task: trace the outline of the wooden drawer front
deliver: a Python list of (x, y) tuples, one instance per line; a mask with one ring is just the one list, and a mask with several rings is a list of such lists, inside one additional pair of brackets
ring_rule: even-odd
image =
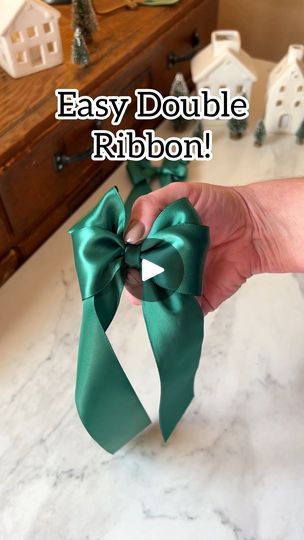
[(48, 137), (30, 150), (9, 167), (2, 178), (0, 187), (2, 199), (6, 209), (7, 214), (17, 239), (21, 237), (31, 229), (36, 223), (40, 221), (45, 214), (60, 201), (63, 196), (62, 184), (58, 181), (58, 177), (53, 173), (52, 166), (51, 156), (56, 147), (54, 137)]
[(1, 208), (1, 202), (0, 204), (0, 258), (5, 254), (7, 253), (10, 248), (13, 244), (13, 240), (7, 221)]
[(75, 121), (62, 124), (57, 124), (57, 128), (50, 132), (6, 170), (1, 180), (0, 187), (0, 193), (8, 216), (17, 240), (21, 239), (38, 224), (72, 192), (78, 187), (89, 181), (92, 174), (100, 168), (100, 164), (93, 163), (89, 158), (78, 163), (74, 163), (64, 167), (63, 172), (57, 172), (54, 167), (53, 160), (55, 153), (62, 152), (68, 154), (74, 154), (88, 147), (91, 143), (91, 136), (92, 122)]
[[(194, 50), (198, 50), (206, 46), (210, 41), (210, 35), (216, 26), (217, 16), (217, 3), (213, 0), (203, 0), (198, 6), (189, 12), (186, 16), (163, 35), (154, 48), (154, 54), (156, 59), (153, 63), (153, 78), (154, 88), (167, 95), (176, 72), (181, 72), (185, 75), (186, 79), (190, 80), (190, 61), (184, 61), (177, 63), (171, 67), (168, 64), (168, 58), (171, 52), (179, 56), (187, 54)], [(193, 43), (192, 41), (194, 33), (198, 33), (200, 42), (197, 48), (193, 48)]]
[(17, 268), (19, 264), (19, 257), (17, 251), (13, 249), (11, 249), (7, 255), (1, 259), (0, 260), (0, 286), (4, 284), (15, 271)]
[(122, 122), (119, 127), (119, 129), (135, 129), (139, 126), (141, 122), (135, 119), (136, 107), (135, 89), (144, 89), (153, 87), (152, 74), (152, 69), (150, 65), (148, 65), (141, 74), (120, 89), (119, 94), (129, 96), (132, 98), (132, 103), (130, 103)]

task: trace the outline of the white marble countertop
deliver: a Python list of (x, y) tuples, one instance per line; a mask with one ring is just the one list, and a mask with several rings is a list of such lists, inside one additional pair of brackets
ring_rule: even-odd
[[(304, 285), (298, 275), (265, 275), (252, 278), (236, 295), (207, 317), (203, 355), (196, 382), (196, 397), (166, 445), (162, 443), (157, 422), (113, 457), (102, 450), (83, 429), (74, 406), (74, 386), (78, 337), (81, 318), (81, 302), (73, 264), (71, 242), (67, 229), (97, 201), (110, 185), (117, 184), (124, 197), (130, 187), (124, 168), (120, 168), (42, 247), (9, 281), (1, 290), (0, 334), (0, 423), (0, 540), (168, 540), (304, 540)], [(261, 149), (253, 148), (251, 132), (241, 141), (229, 141), (225, 127), (217, 126), (214, 135), (214, 158), (211, 163), (191, 163), (189, 179), (228, 185), (246, 183), (253, 180), (304, 174), (304, 150), (289, 136), (272, 136)], [(131, 306), (123, 299), (109, 334), (113, 346), (152, 418), (157, 420), (159, 384), (140, 309)], [(270, 64), (259, 62), (260, 80), (255, 89), (252, 122), (261, 115), (264, 78)], [(168, 132), (168, 125), (163, 125), (161, 131)]]

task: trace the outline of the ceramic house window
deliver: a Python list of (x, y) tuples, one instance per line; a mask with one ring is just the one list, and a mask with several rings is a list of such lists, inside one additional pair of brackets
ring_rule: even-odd
[(31, 47), (29, 50), (30, 61), (32, 65), (33, 66), (37, 66), (42, 65), (43, 61), (42, 53), (41, 48), (40, 46), (34, 46), (36, 47)]
[(17, 63), (25, 63), (26, 61), (26, 55), (25, 51), (18, 51), (16, 55), (16, 59)]
[(52, 32), (52, 27), (50, 23), (44, 23), (43, 28), (45, 33), (47, 34)]
[(56, 44), (53, 42), (48, 42), (47, 45), (47, 49), (48, 53), (50, 53), (51, 54), (56, 52)]
[(279, 120), (279, 128), (287, 128), (289, 123), (289, 115), (285, 114), (282, 114)]
[(37, 28), (35, 26), (31, 26), (26, 29), (27, 35), (30, 38), (36, 37), (38, 35)]
[(11, 37), (11, 41), (14, 45), (15, 44), (22, 42), (23, 40), (21, 32), (13, 31), (10, 36)]
[(285, 91), (285, 86), (281, 86), (279, 90), (280, 92), (281, 93)]

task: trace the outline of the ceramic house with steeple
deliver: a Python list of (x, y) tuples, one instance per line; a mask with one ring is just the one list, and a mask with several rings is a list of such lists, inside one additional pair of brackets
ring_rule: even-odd
[(277, 65), (271, 72), (269, 76), (266, 100), (265, 124), (267, 132), (288, 133), (295, 133), (304, 119), (304, 45), (290, 45), (287, 54)]
[(40, 0), (1, 0), (0, 13), (0, 65), (7, 73), (16, 78), (31, 74), (60, 64), (63, 60), (61, 39), (60, 35), (58, 22), (60, 15), (58, 11)]
[(197, 92), (203, 88), (209, 88), (212, 95), (217, 95), (220, 89), (225, 88), (229, 89), (232, 97), (239, 95), (245, 95), (250, 100), (252, 85), (257, 79), (256, 71), (252, 59), (241, 47), (241, 41), (239, 32), (232, 30), (218, 30), (211, 33), (211, 44), (195, 55), (191, 62), (191, 67), (192, 79), (196, 86)]

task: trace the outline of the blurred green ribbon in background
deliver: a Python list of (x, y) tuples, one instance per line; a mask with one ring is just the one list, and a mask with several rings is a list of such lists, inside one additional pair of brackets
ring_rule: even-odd
[(188, 162), (183, 160), (171, 160), (165, 159), (160, 167), (153, 166), (146, 158), (138, 161), (129, 160), (127, 163), (127, 171), (133, 187), (131, 192), (126, 201), (125, 205), (127, 220), (129, 218), (133, 204), (138, 197), (151, 192), (150, 182), (158, 177), (160, 186), (161, 188), (173, 182), (179, 182), (187, 180), (187, 166)]
[[(204, 321), (202, 312), (195, 297), (201, 294), (203, 270), (209, 239), (209, 229), (201, 224), (198, 215), (187, 199), (179, 199), (165, 208), (156, 219), (146, 239), (139, 245), (126, 245), (123, 237), (126, 225), (125, 207), (116, 188), (111, 188), (96, 207), (69, 231), (72, 236), (76, 268), (83, 302), (83, 315), (79, 346), (76, 392), (76, 403), (79, 415), (88, 432), (107, 451), (114, 453), (149, 425), (150, 420), (119, 362), (106, 335), (106, 331), (113, 319), (119, 303), (128, 268), (133, 267), (140, 269), (143, 257), (161, 264), (166, 269), (163, 273), (143, 282), (142, 307), (144, 318), (159, 374), (161, 386), (161, 395), (159, 411), (160, 426), (164, 440), (167, 439), (193, 398), (194, 379), (200, 357), (204, 333)], [(182, 261), (183, 270), (180, 280), (176, 283), (175, 266), (172, 262), (172, 254), (175, 250)]]

